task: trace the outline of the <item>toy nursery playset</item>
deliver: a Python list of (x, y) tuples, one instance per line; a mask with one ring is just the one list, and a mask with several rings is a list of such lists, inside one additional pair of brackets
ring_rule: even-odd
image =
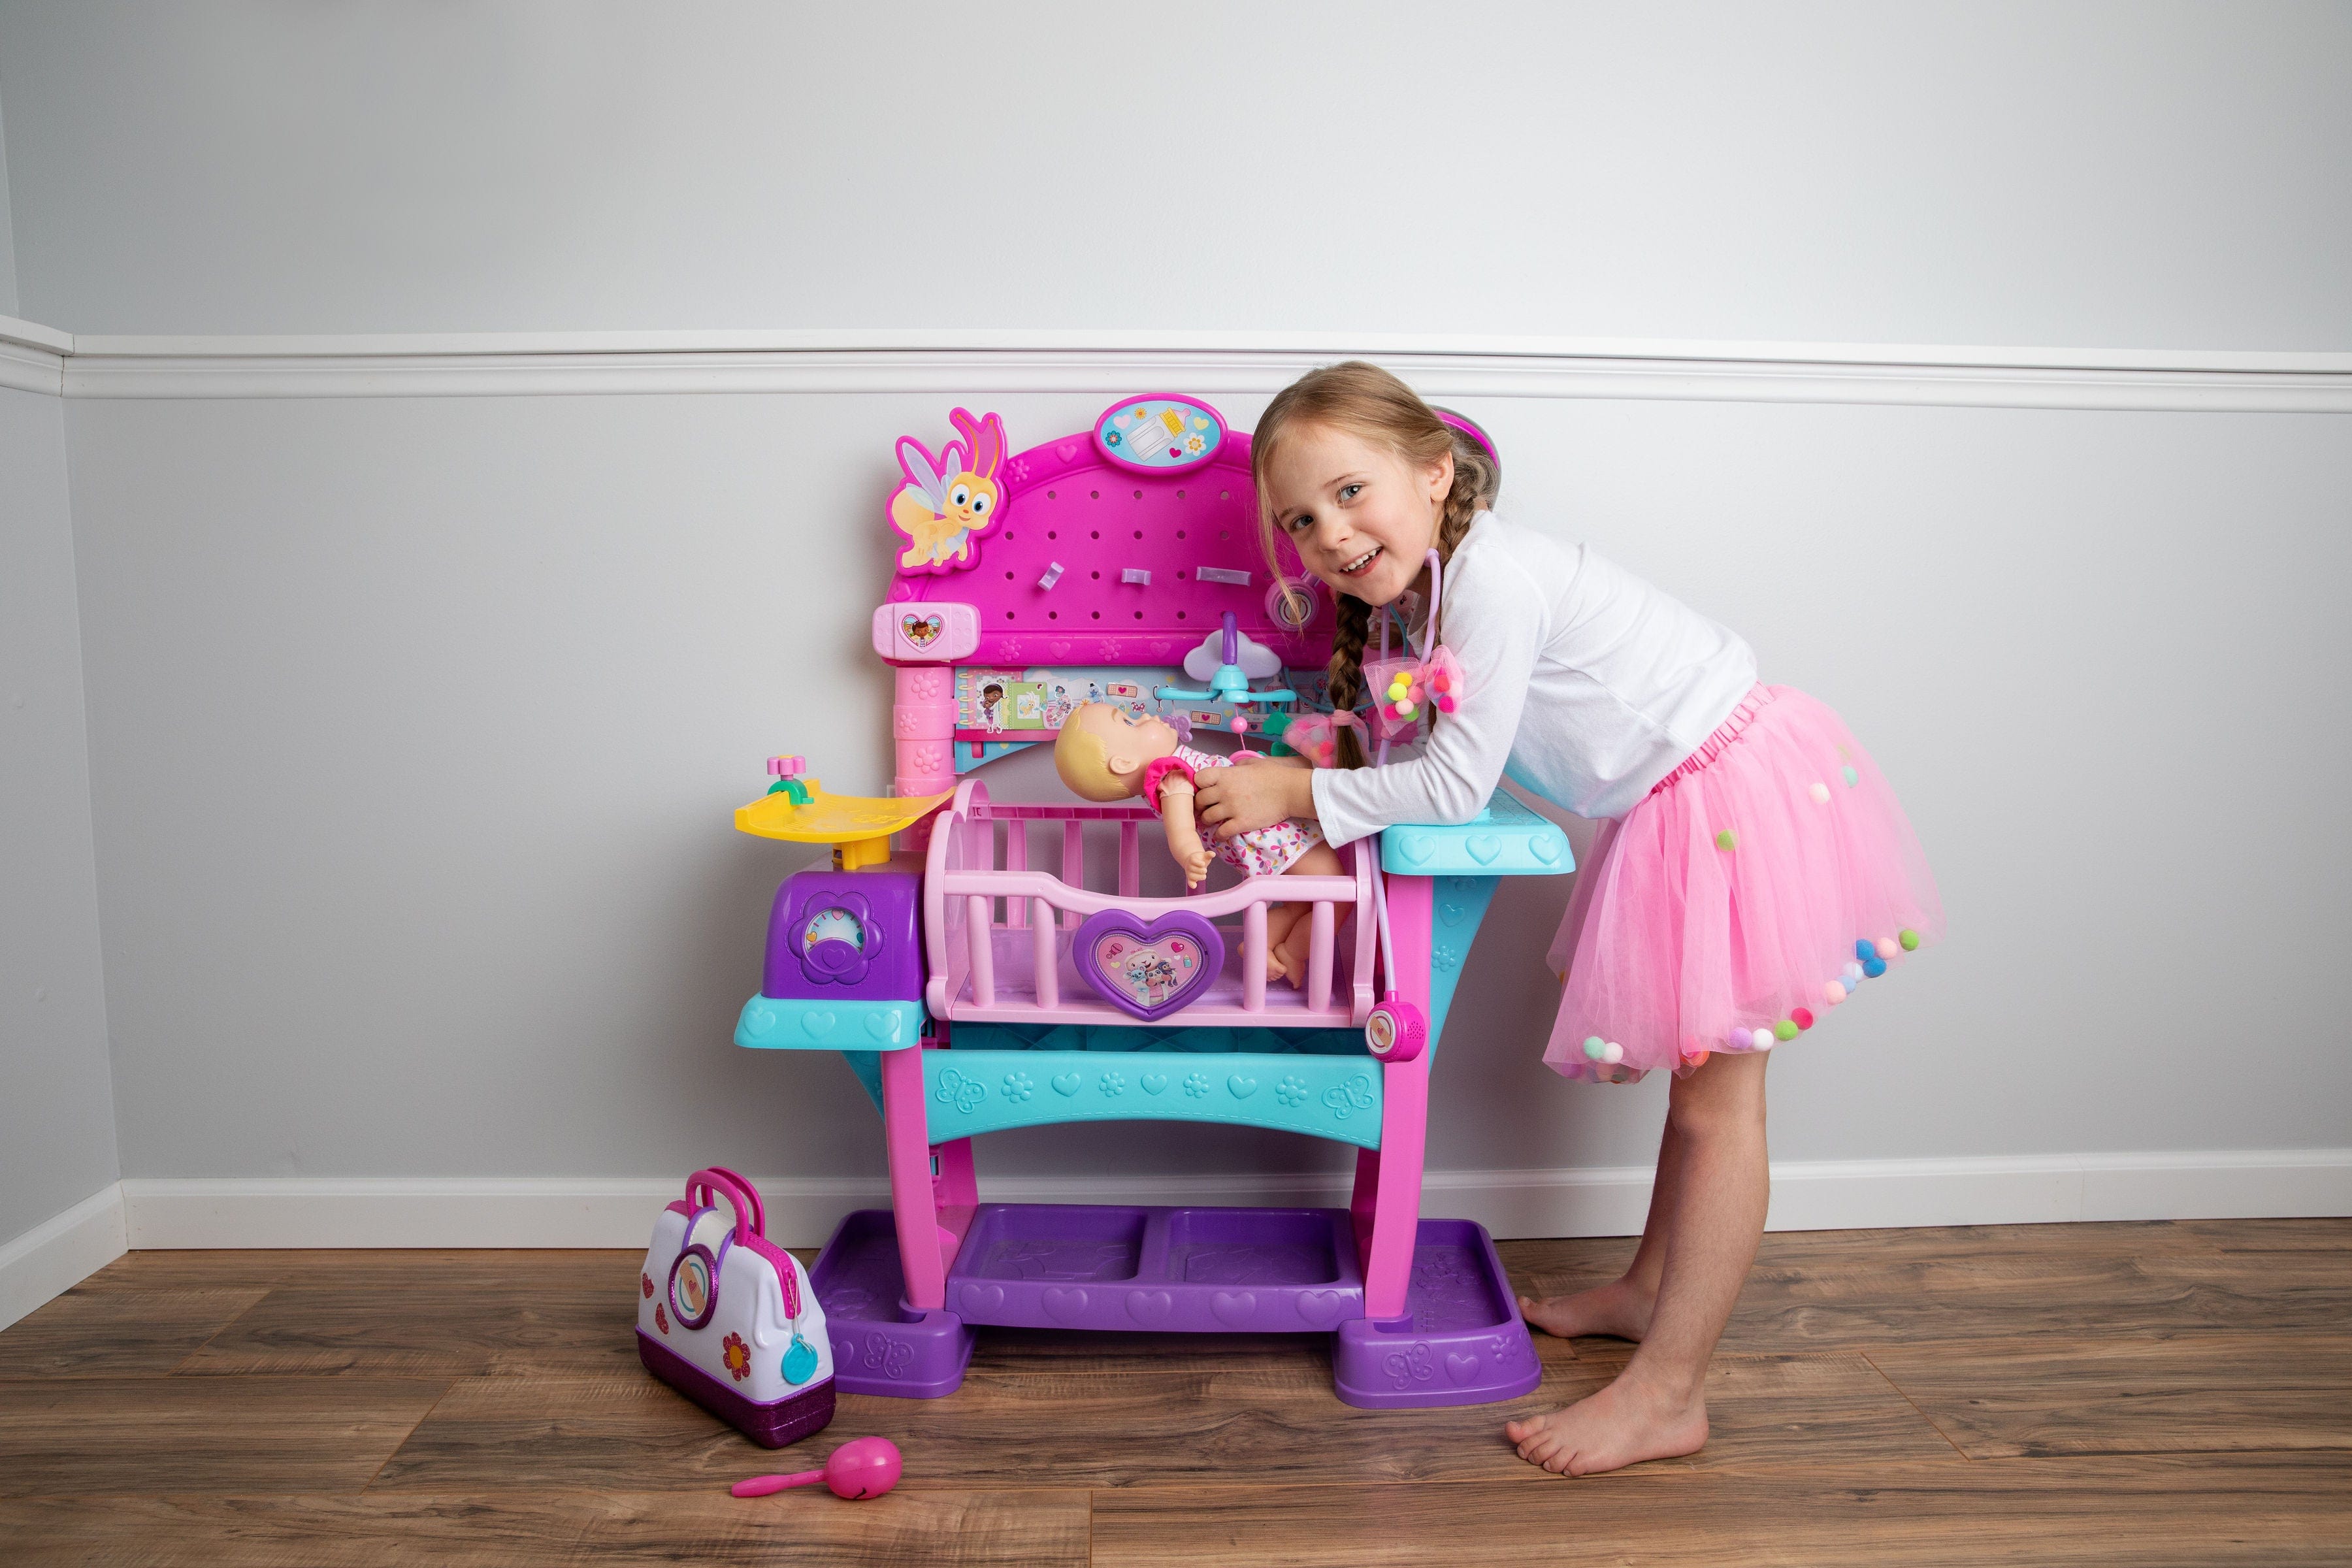
[[(1334, 606), (1311, 577), (1270, 574), (1261, 552), (1248, 438), (1197, 398), (1157, 394), (1117, 402), (1090, 428), (1013, 452), (1001, 418), (954, 410), (943, 448), (899, 440), (902, 479), (884, 509), (896, 573), (871, 621), (872, 648), (894, 671), (895, 793), (867, 799), (829, 794), (795, 756), (770, 759), (770, 792), (735, 815), (743, 832), (834, 849), (830, 864), (787, 878), (773, 900), (761, 987), (742, 1009), (735, 1040), (745, 1048), (840, 1051), (881, 1111), (893, 1208), (850, 1215), (806, 1273), (762, 1239), (758, 1197), (731, 1172), (702, 1171), (664, 1219), (648, 1258), (638, 1339), (647, 1368), (767, 1444), (821, 1426), (835, 1390), (925, 1399), (953, 1394), (983, 1326), (1330, 1335), (1337, 1397), (1359, 1407), (1423, 1407), (1507, 1400), (1538, 1386), (1538, 1364), (1490, 1238), (1478, 1224), (1419, 1215), (1430, 1070), (1465, 960), (1499, 877), (1570, 872), (1565, 835), (1503, 794), (1466, 825), (1401, 826), (1267, 875), (1208, 861), (1160, 763), (1143, 799), (1005, 803), (977, 775), (1000, 756), (1055, 737), (1074, 715), (1102, 725), (1107, 746), (1230, 766), (1225, 746), (1328, 759), (1339, 726), (1358, 725), (1379, 756), (1451, 708), (1462, 674), (1445, 652), (1381, 632), (1363, 713), (1331, 713), (1324, 698)], [(1113, 1120), (1245, 1123), (1353, 1145), (1354, 1193), (1347, 1209), (982, 1203), (972, 1140), (1008, 1128)]]

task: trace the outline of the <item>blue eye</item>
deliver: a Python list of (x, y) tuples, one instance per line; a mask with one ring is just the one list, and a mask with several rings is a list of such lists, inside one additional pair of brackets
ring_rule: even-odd
[(1288, 526), (1290, 531), (1298, 532), (1307, 531), (1313, 526), (1314, 520), (1311, 514), (1302, 513), (1291, 521)]
[(1359, 483), (1344, 486), (1339, 492), (1339, 499), (1344, 501), (1350, 500), (1364, 487)]

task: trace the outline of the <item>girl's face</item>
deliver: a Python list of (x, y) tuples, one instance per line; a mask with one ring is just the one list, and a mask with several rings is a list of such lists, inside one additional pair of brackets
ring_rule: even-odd
[(1265, 485), (1277, 531), (1292, 542), (1307, 570), (1331, 587), (1376, 606), (1391, 604), (1423, 577), (1455, 468), (1450, 450), (1433, 464), (1416, 468), (1394, 449), (1333, 426), (1303, 424), (1286, 432), (1266, 468)]

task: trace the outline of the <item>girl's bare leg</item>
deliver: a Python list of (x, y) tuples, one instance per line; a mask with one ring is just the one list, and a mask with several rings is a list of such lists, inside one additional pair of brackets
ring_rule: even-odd
[(1621, 1375), (1609, 1386), (1568, 1408), (1507, 1424), (1505, 1433), (1523, 1458), (1553, 1471), (1582, 1476), (1698, 1450), (1708, 1434), (1703, 1391), (1706, 1366), (1755, 1256), (1769, 1195), (1763, 1089), (1767, 1057), (1719, 1055), (1670, 1090), (1669, 1129), (1681, 1142), (1655, 1300), (1639, 1347)]
[(1533, 1327), (1560, 1337), (1599, 1335), (1639, 1342), (1645, 1336), (1655, 1302), (1671, 1230), (1675, 1198), (1681, 1181), (1685, 1144), (1671, 1116), (1663, 1133), (1645, 1223), (1637, 1249), (1619, 1279), (1580, 1291), (1540, 1299), (1519, 1297), (1522, 1314)]

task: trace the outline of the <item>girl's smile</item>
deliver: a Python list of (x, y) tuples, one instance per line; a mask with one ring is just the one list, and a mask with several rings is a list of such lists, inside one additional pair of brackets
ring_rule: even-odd
[(1265, 485), (1276, 528), (1292, 542), (1307, 570), (1331, 586), (1375, 606), (1391, 603), (1422, 579), (1454, 471), (1450, 452), (1426, 467), (1414, 467), (1395, 451), (1334, 426), (1304, 424), (1286, 434), (1267, 465)]

